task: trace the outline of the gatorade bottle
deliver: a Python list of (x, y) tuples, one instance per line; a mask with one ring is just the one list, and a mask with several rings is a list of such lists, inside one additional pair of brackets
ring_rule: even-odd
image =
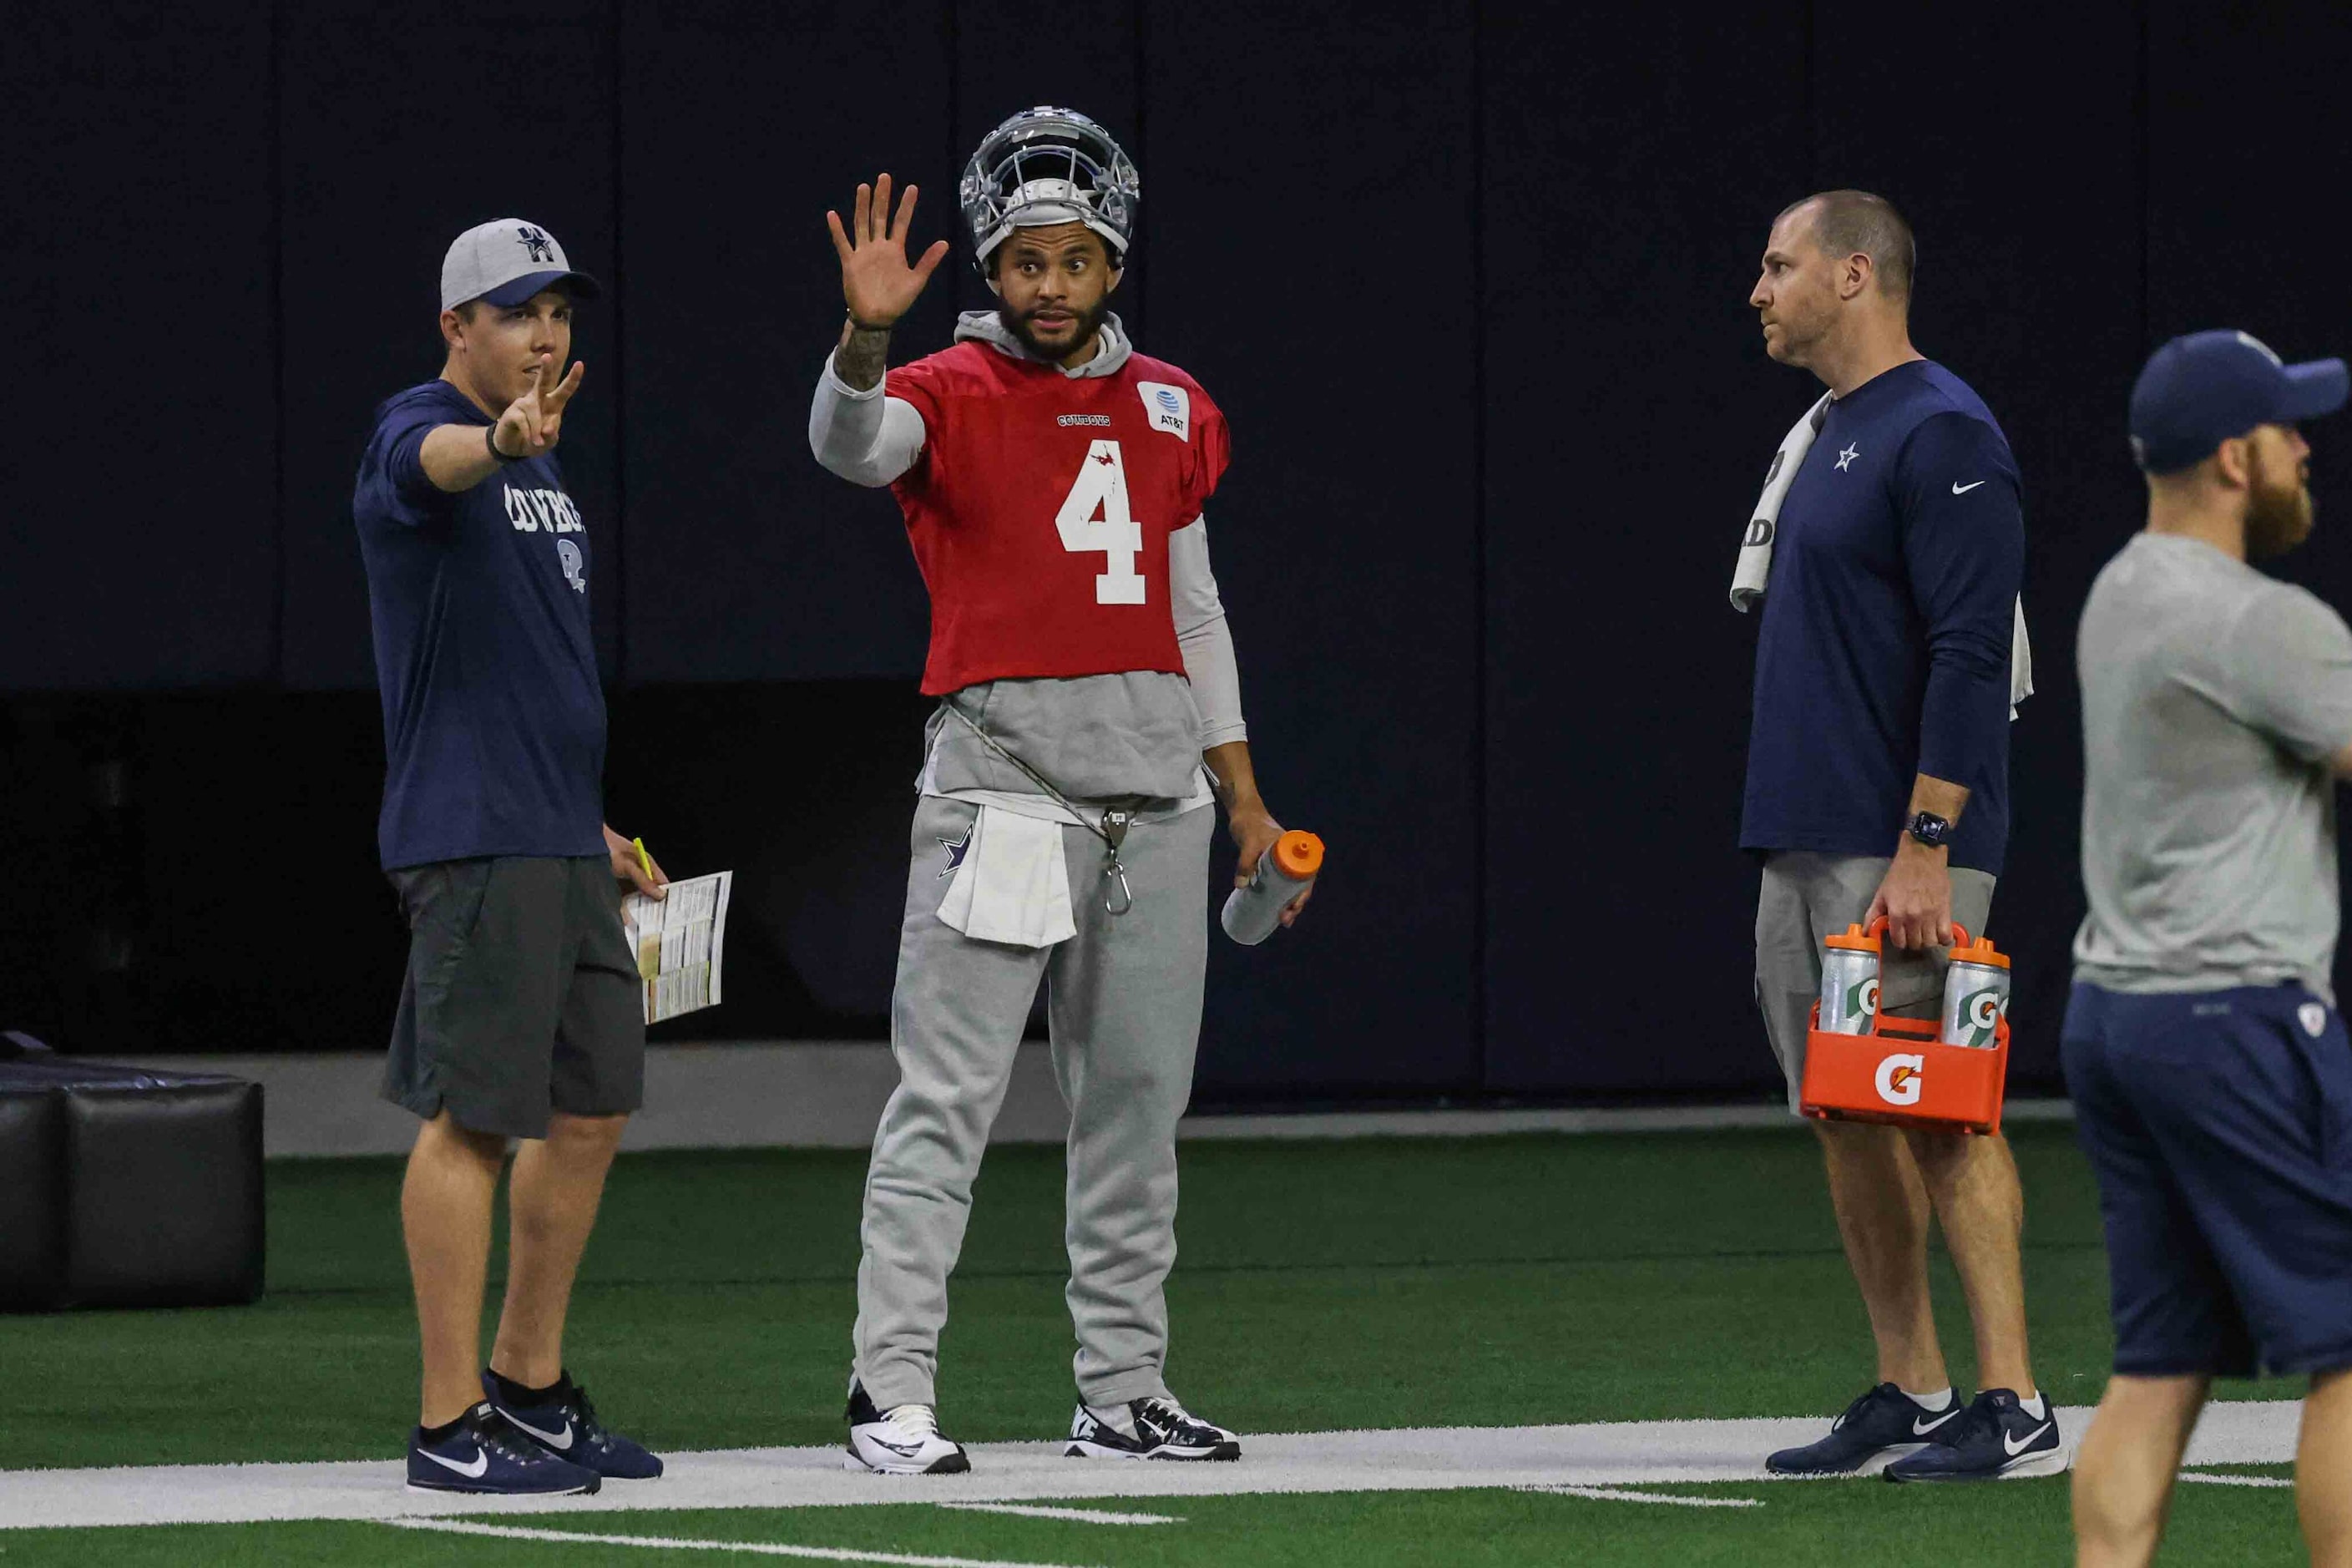
[(1989, 938), (1953, 949), (1946, 985), (1940, 1038), (1947, 1044), (1987, 1049), (1998, 1047), (1998, 1022), (2005, 1016), (2011, 991), (2011, 958), (1996, 951)]
[(1825, 937), (1821, 973), (1819, 1029), (1824, 1033), (1860, 1035), (1871, 1032), (1876, 1011), (1882, 949), (1882, 940), (1858, 924), (1850, 924), (1846, 932)]
[(1322, 841), (1310, 832), (1286, 832), (1262, 858), (1251, 885), (1232, 892), (1223, 908), (1221, 921), (1226, 933), (1237, 942), (1249, 946), (1262, 942), (1277, 928), (1282, 911), (1316, 880), (1326, 853)]

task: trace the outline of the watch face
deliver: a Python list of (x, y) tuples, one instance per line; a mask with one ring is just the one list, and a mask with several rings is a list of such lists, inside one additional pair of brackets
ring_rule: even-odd
[(1929, 813), (1921, 813), (1915, 816), (1907, 830), (1914, 838), (1931, 846), (1940, 846), (1948, 835), (1950, 825), (1947, 820)]

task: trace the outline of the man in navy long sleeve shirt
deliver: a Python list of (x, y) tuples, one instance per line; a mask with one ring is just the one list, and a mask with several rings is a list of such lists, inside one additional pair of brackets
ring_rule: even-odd
[[(1764, 859), (1757, 931), (1759, 1000), (1796, 1109), (1824, 936), (1883, 916), (1889, 922), (1878, 1005), (1890, 1016), (1937, 1016), (1952, 923), (1981, 935), (2005, 847), (2011, 644), (2024, 554), (2019, 474), (1997, 420), (1967, 384), (1911, 346), (1906, 315), (1916, 252), (1908, 226), (1883, 197), (1843, 190), (1807, 198), (1777, 219), (1752, 297), (1773, 359), (1812, 370), (1832, 395), (1780, 511), (1759, 637), (1741, 843)], [(2004, 1141), (1844, 1121), (1816, 1121), (1842, 1236), (1877, 1341), (1877, 1383), (1821, 1442), (1771, 1455), (1769, 1467), (1782, 1473), (1848, 1473), (1896, 1455), (1887, 1473), (1902, 1479), (1962, 1479), (2062, 1471), (2067, 1456), (2028, 1364), (2019, 1241), (2023, 1206), (2014, 1165)], [(1951, 1390), (1929, 1302), (1925, 1250), (1930, 1209), (1941, 1223), (1971, 1310), (1983, 1393), (1964, 1406)]]

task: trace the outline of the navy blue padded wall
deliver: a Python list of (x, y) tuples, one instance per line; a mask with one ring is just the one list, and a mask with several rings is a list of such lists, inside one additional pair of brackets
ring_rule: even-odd
[(1747, 299), (1772, 216), (1804, 181), (1802, 31), (1780, 14), (1704, 14), (1655, 7), (1610, 16), (1515, 5), (1485, 13), (1486, 804), (1486, 1007), (1488, 1088), (1533, 1092), (1605, 1092), (1765, 1082), (1771, 1071), (1751, 1003), (1753, 869), (1736, 848), (1754, 630), (1725, 597), (1740, 531), (1775, 443), (1817, 391), (1765, 361)]
[(0, 569), (0, 688), (174, 688), (268, 679), (275, 667), (276, 537), (268, 17), (260, 8), (12, 6), (0, 48), (0, 112), (10, 192), (0, 251), (11, 353), (6, 562)]
[[(532, 6), (409, 3), (394, 9), (349, 0), (285, 7), (280, 127), (283, 192), (285, 681), (296, 689), (374, 686), (364, 576), (349, 508), (355, 471), (375, 405), (396, 390), (437, 376), (445, 358), (437, 324), (440, 261), (458, 232), (498, 216), (525, 217), (551, 228), (575, 266), (613, 284), (612, 7), (602, 0), (560, 0)], [(614, 350), (623, 300), (583, 305), (574, 326), (573, 354), (587, 369), (566, 418), (559, 456), (594, 544), (592, 586), (601, 659), (611, 668), (621, 573), (615, 435), (623, 389)]]
[(1191, 371), (1227, 413), (1233, 433), (1233, 467), (1205, 514), (1238, 651), (1253, 748), (1270, 806), (1288, 825), (1320, 832), (1332, 850), (1327, 893), (1301, 927), (1247, 952), (1214, 937), (1201, 1072), (1204, 1092), (1420, 1090), (1475, 1085), (1474, 961), (1475, 552), (1471, 36), (1467, 8), (1402, 17), (1333, 3), (1268, 8), (1221, 0), (1146, 12), (1145, 189), (1151, 247), (1150, 351)]
[[(749, 4), (670, 5), (647, 2), (626, 8), (622, 84), (629, 394), (626, 675), (632, 682), (916, 675), (928, 626), (922, 586), (887, 492), (861, 490), (819, 469), (806, 447), (807, 411), (814, 380), (845, 318), (838, 268), (824, 219), (828, 207), (848, 216), (856, 184), (886, 171), (928, 187), (916, 222), (926, 239), (951, 232), (953, 173), (949, 167), (949, 37), (944, 0), (903, 0), (831, 9)], [(911, 358), (947, 342), (953, 294), (937, 282), (901, 326), (895, 359)]]

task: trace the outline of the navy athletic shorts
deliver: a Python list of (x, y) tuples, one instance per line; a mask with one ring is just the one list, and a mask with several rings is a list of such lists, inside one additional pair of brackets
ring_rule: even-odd
[(2116, 1373), (2141, 1375), (2307, 1373), (2352, 1367), (2352, 1042), (2339, 1016), (2297, 984), (2171, 994), (2126, 994), (2076, 983), (2064, 1022), (2063, 1055), (2082, 1142), (2099, 1183), (2111, 1275)]

